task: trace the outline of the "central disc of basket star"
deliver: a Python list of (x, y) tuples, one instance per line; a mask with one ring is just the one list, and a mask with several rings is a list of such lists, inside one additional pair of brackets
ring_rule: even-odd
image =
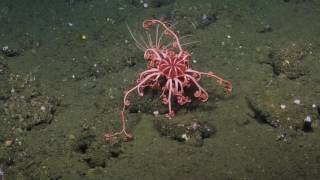
[(184, 61), (184, 57), (177, 57), (176, 53), (175, 55), (171, 55), (163, 59), (160, 62), (158, 66), (159, 71), (169, 79), (173, 79), (179, 77), (184, 76), (187, 69), (187, 66)]

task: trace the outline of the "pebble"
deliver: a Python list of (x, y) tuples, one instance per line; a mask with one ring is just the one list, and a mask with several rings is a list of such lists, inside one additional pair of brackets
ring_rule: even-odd
[(76, 139), (75, 135), (71, 134), (69, 134), (68, 137), (71, 141), (72, 140)]
[(294, 101), (294, 105), (295, 104), (299, 105), (301, 102), (301, 100), (299, 99), (295, 99)]
[(44, 112), (46, 111), (46, 107), (45, 106), (41, 106), (40, 109), (43, 113)]
[(260, 47), (256, 47), (255, 50), (256, 52), (260, 53), (261, 52), (261, 48)]
[(312, 123), (311, 122), (312, 120), (310, 116), (306, 116), (306, 119), (305, 117), (304, 122)]
[(37, 50), (33, 48), (32, 50), (31, 48), (31, 53), (34, 54), (38, 53), (37, 52)]
[(153, 112), (154, 116), (158, 116), (159, 115), (159, 111), (155, 111)]
[(7, 148), (8, 147), (12, 145), (13, 144), (13, 140), (9, 140), (11, 139), (7, 140), (4, 142), (4, 144)]
[(190, 138), (186, 135), (188, 134), (182, 134), (181, 137), (183, 139), (186, 141), (188, 141)]
[(8, 51), (9, 49), (9, 47), (7, 46), (3, 46), (2, 49), (2, 51)]

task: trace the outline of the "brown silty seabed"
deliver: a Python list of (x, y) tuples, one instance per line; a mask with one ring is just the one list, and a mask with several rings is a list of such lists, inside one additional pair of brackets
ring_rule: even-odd
[[(0, 4), (0, 124), (0, 179), (140, 179), (317, 179), (320, 175), (318, 169), (320, 165), (319, 140), (320, 70), (320, 22), (320, 2), (296, 0), (245, 1), (177, 0), (88, 1), (82, 0), (34, 1), (2, 0)], [(213, 79), (202, 77), (199, 83), (208, 93), (208, 101), (202, 102), (192, 97), (198, 88), (190, 86), (183, 92), (192, 99), (181, 106), (176, 98), (170, 100), (175, 116), (169, 119), (165, 117), (169, 108), (160, 101), (161, 91), (143, 88), (143, 98), (134, 92), (127, 97), (131, 104), (124, 111), (128, 132), (134, 134), (134, 139), (128, 143), (116, 138), (111, 141), (105, 141), (104, 133), (121, 129), (119, 113), (123, 104), (123, 92), (133, 87), (139, 74), (146, 69), (147, 61), (128, 30), (128, 25), (141, 46), (155, 41), (156, 31), (145, 32), (141, 27), (143, 20), (157, 19), (167, 23), (181, 41), (182, 49), (190, 53), (189, 66), (203, 72), (212, 71), (232, 83), (233, 89), (232, 94), (225, 94), (220, 86)], [(172, 39), (163, 38), (163, 45), (172, 43)], [(159, 83), (165, 83), (165, 79), (160, 78)]]

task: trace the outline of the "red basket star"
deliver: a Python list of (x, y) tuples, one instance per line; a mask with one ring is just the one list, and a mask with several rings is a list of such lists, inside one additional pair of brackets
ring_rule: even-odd
[[(174, 100), (180, 105), (183, 105), (191, 102), (191, 98), (185, 94), (185, 90), (193, 84), (197, 89), (193, 95), (199, 100), (203, 102), (208, 101), (208, 92), (200, 86), (199, 82), (202, 76), (204, 75), (211, 78), (215, 78), (218, 84), (224, 87), (224, 92), (229, 93), (233, 90), (230, 81), (225, 80), (211, 72), (202, 72), (194, 70), (190, 67), (189, 62), (191, 59), (190, 53), (183, 49), (177, 34), (173, 30), (169, 28), (168, 24), (159, 20), (151, 19), (153, 20), (147, 20), (143, 22), (143, 28), (148, 30), (158, 24), (155, 39), (155, 43), (152, 43), (152, 38), (148, 33), (148, 42), (145, 41), (139, 42), (130, 30), (129, 30), (138, 47), (144, 51), (144, 58), (147, 62), (147, 70), (140, 73), (133, 87), (124, 93), (123, 104), (122, 110), (120, 111), (121, 117), (122, 129), (118, 132), (105, 134), (105, 139), (110, 140), (115, 137), (120, 136), (126, 141), (133, 139), (133, 135), (126, 131), (126, 122), (124, 114), (125, 109), (131, 104), (128, 99), (128, 95), (133, 91), (137, 91), (140, 96), (143, 96), (143, 92), (146, 87), (154, 89), (158, 89), (162, 92), (160, 96), (162, 103), (169, 107), (166, 116), (171, 119), (175, 114), (171, 107)], [(165, 36), (173, 40), (169, 45), (164, 45), (160, 43), (164, 35)], [(159, 36), (158, 30), (160, 26), (164, 29), (163, 33)]]

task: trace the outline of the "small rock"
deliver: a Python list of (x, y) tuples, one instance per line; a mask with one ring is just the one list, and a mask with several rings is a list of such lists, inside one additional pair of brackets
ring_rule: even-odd
[(273, 30), (271, 26), (267, 24), (268, 25), (266, 25), (262, 28), (256, 31), (259, 33), (266, 33), (274, 31)]
[(295, 104), (299, 105), (301, 102), (301, 100), (299, 99), (295, 99), (294, 101), (294, 105)]
[(12, 145), (13, 144), (13, 140), (9, 139), (5, 141), (4, 144), (7, 148), (8, 147)]

